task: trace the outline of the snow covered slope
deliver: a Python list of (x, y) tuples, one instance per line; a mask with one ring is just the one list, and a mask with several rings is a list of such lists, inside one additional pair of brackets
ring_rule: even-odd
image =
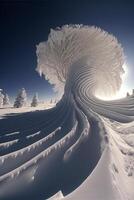
[(37, 70), (41, 73), (45, 74), (47, 79), (55, 85), (56, 89), (60, 88), (64, 94), (61, 100), (52, 109), (31, 111), (30, 112), (5, 114), (0, 121), (0, 199), (5, 200), (31, 199), (34, 200), (55, 199), (76, 200), (134, 200), (134, 192), (133, 188), (134, 184), (134, 96), (130, 96), (126, 98), (109, 101), (105, 101), (97, 98), (97, 96), (106, 95), (114, 95), (119, 89), (121, 85), (121, 76), (123, 72), (122, 66), (124, 61), (123, 51), (120, 45), (115, 38), (99, 28), (79, 25), (75, 26), (64, 26), (55, 30), (51, 30), (48, 41), (40, 43), (37, 48), (38, 64)]

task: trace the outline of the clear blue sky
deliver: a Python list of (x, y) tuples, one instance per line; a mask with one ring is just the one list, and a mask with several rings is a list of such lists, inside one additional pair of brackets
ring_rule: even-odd
[(0, 1), (0, 72), (0, 88), (2, 88), (14, 98), (17, 92), (20, 88), (25, 87), (30, 97), (33, 93), (38, 92), (41, 99), (50, 98), (54, 95), (52, 87), (49, 83), (39, 76), (35, 69), (37, 64), (36, 51), (36, 45), (40, 42), (46, 40), (49, 33), (50, 28), (54, 28), (66, 24), (77, 24), (96, 25), (115, 35), (122, 44), (124, 48), (129, 68), (129, 72), (127, 84), (129, 89), (134, 87), (134, 66), (133, 68), (134, 61), (134, 3), (131, 1), (122, 1), (114, 0), (110, 1), (70, 0), (58, 0), (30, 1), (23, 0), (23, 1), (6, 1)]

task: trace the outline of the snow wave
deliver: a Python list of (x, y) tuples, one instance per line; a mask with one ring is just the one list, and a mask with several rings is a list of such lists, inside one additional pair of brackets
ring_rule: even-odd
[[(124, 62), (123, 50), (115, 38), (99, 28), (79, 25), (66, 26), (52, 30), (47, 41), (40, 43), (37, 48), (38, 64), (37, 69), (41, 75), (43, 73), (50, 82), (55, 85), (56, 89), (62, 88), (63, 96), (62, 98), (53, 109), (6, 117), (0, 121), (1, 138), (0, 177), (0, 196), (3, 199), (17, 199), (21, 196), (27, 199), (47, 199), (53, 195), (52, 199), (56, 199), (86, 200), (90, 198), (94, 200), (133, 199), (134, 195), (132, 188), (134, 181), (134, 161), (133, 157), (134, 153), (134, 137), (133, 133), (134, 119), (134, 96), (112, 101), (104, 101), (96, 97), (99, 95), (113, 95), (118, 91), (121, 85), (121, 76), (123, 72), (122, 66)], [(101, 187), (94, 190), (100, 182), (98, 177), (107, 181), (103, 183)], [(108, 188), (107, 193), (105, 193), (105, 188)], [(106, 172), (106, 176), (100, 176)], [(20, 134), (13, 134), (18, 131)], [(17, 124), (12, 123), (18, 121)], [(5, 126), (8, 122), (9, 126)]]

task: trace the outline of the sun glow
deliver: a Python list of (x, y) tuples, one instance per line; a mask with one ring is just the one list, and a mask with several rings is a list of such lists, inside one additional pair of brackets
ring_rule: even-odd
[(124, 72), (121, 78), (122, 78), (122, 85), (119, 91), (116, 95), (112, 96), (100, 96), (96, 95), (97, 97), (97, 98), (105, 100), (109, 101), (107, 100), (113, 100), (120, 99), (126, 97), (127, 92), (131, 93), (128, 88), (126, 84), (126, 82), (128, 75), (128, 67), (126, 63), (123, 64), (123, 68), (125, 72), (125, 74)]

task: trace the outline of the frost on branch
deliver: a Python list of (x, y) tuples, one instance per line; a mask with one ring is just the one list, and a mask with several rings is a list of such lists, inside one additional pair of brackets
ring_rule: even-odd
[(87, 65), (90, 73), (89, 79), (92, 84), (92, 91), (94, 91), (94, 95), (100, 95), (104, 93), (108, 96), (110, 94), (115, 94), (120, 88), (122, 81), (121, 76), (124, 71), (122, 67), (124, 60), (123, 49), (114, 36), (107, 33), (99, 28), (93, 26), (73, 25), (66, 25), (62, 27), (55, 30), (51, 29), (49, 36), (47, 41), (40, 43), (37, 47), (37, 52), (38, 63), (37, 70), (41, 76), (42, 73), (48, 81), (52, 84), (54, 84), (56, 90), (63, 92), (65, 84), (70, 75), (70, 70), (75, 63), (85, 58), (85, 65)]

